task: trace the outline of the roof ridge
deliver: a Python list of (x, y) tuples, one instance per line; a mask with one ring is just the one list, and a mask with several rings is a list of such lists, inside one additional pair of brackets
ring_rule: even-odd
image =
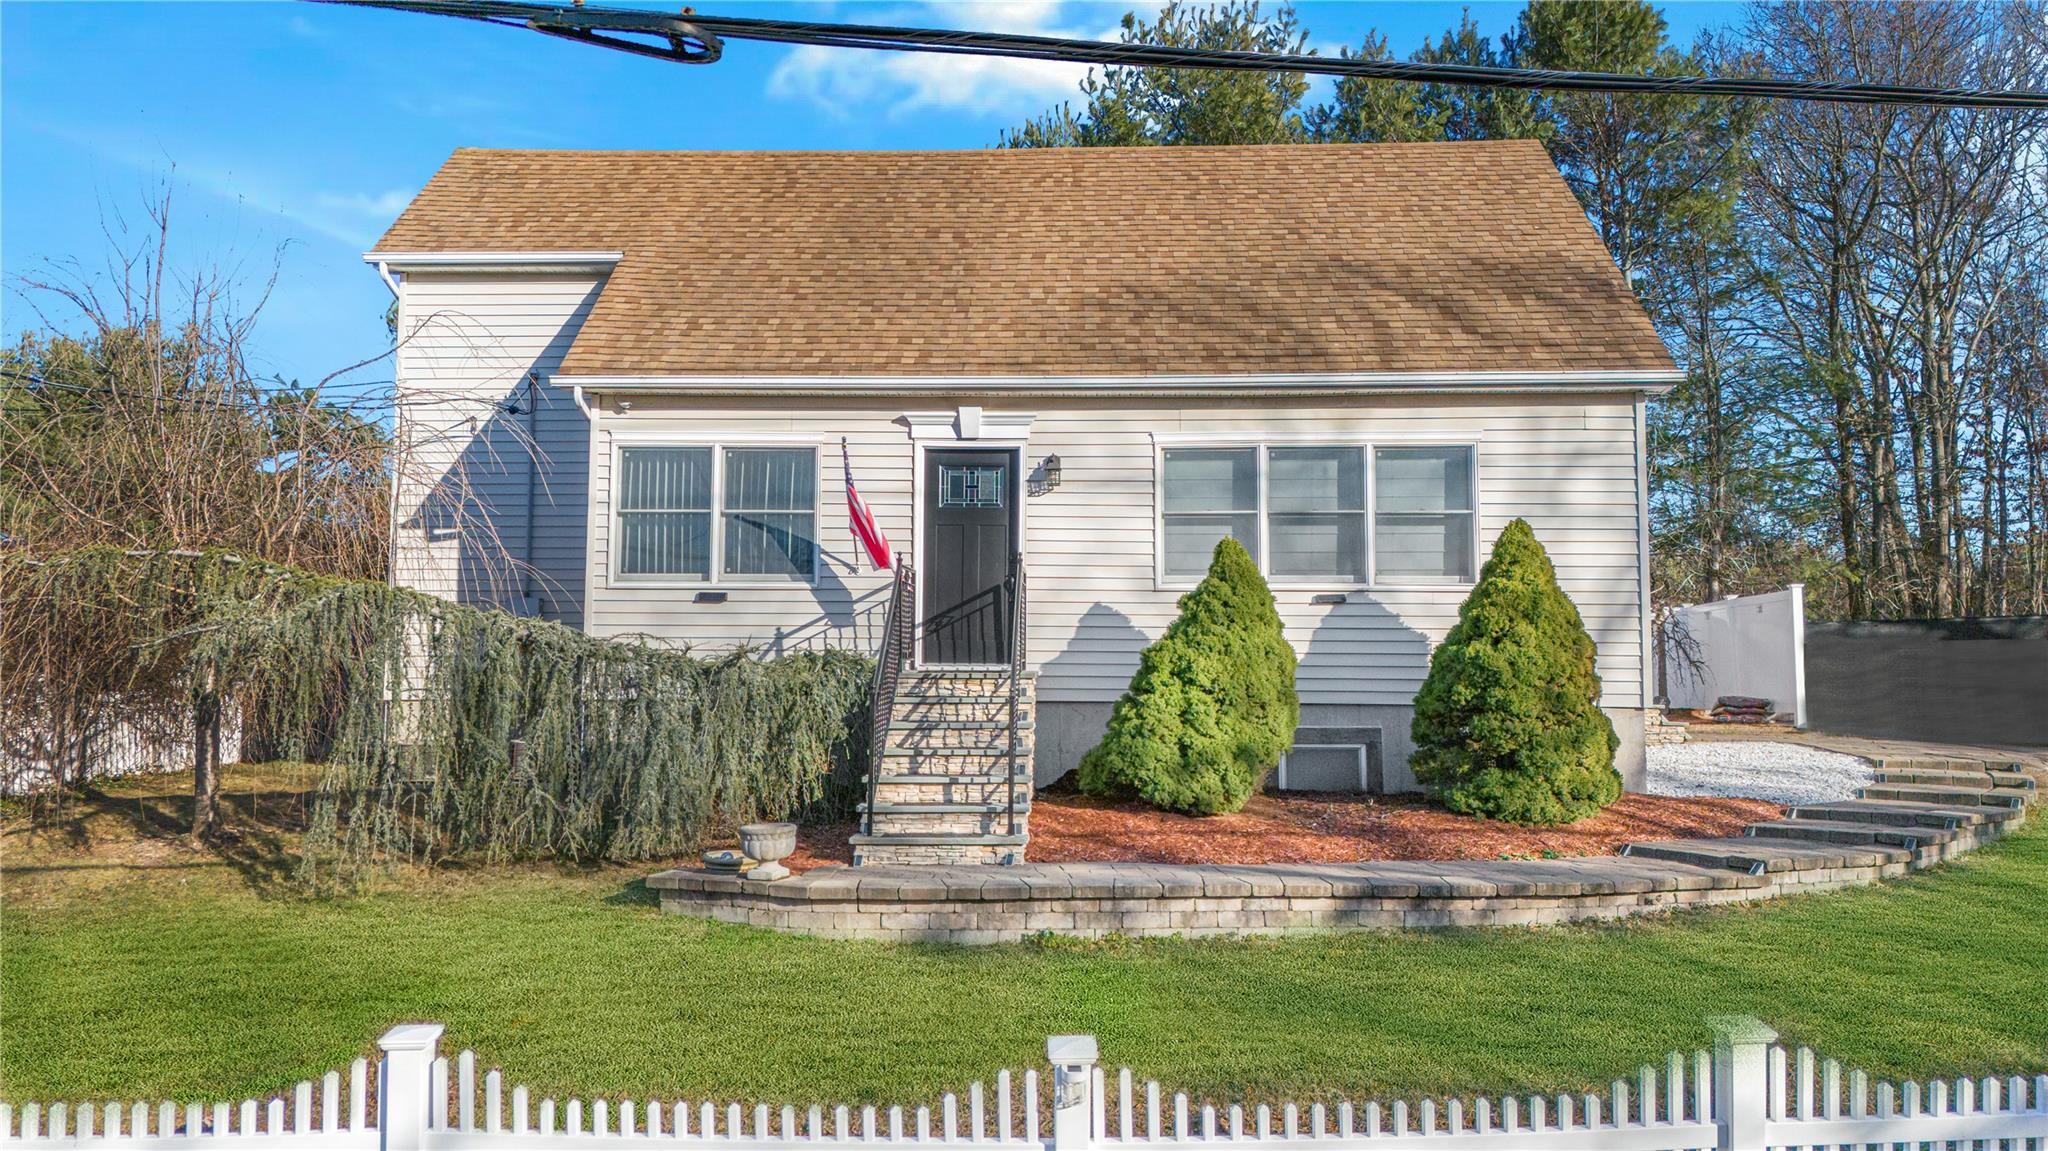
[(848, 158), (893, 157), (1083, 158), (1119, 156), (1145, 156), (1165, 159), (1193, 155), (1286, 151), (1308, 151), (1327, 155), (1361, 152), (1480, 150), (1497, 151), (1542, 149), (1541, 141), (1531, 138), (1514, 139), (1378, 142), (1303, 142), (1214, 145), (1169, 145), (1033, 148), (877, 149), (584, 149), (500, 148), (460, 145), (450, 155), (477, 155), (511, 157), (612, 157), (644, 159), (670, 157), (827, 157)]

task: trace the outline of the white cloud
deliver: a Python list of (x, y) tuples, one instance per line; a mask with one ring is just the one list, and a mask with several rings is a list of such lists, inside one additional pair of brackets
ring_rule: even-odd
[(375, 193), (312, 190), (297, 186), (279, 173), (263, 171), (260, 165), (243, 166), (204, 158), (178, 160), (162, 148), (119, 131), (86, 130), (26, 117), (21, 126), (70, 143), (93, 157), (175, 185), (183, 185), (216, 198), (276, 216), (306, 231), (360, 252), (374, 242), (409, 203), (415, 190), (395, 188)]
[(368, 234), (372, 237), (390, 225), (412, 200), (414, 192), (407, 188), (393, 188), (378, 194), (317, 192), (310, 198), (314, 215), (339, 231), (351, 236), (363, 235), (359, 228), (372, 229)]
[[(893, 115), (923, 109), (952, 109), (982, 115), (1032, 113), (1075, 95), (1087, 66), (1038, 60), (826, 47), (807, 45), (795, 48), (779, 62), (768, 80), (767, 93), (778, 98), (808, 100), (841, 117), (880, 104)], [(1087, 31), (1063, 26), (1063, 3), (1013, 0), (1001, 3), (928, 3), (909, 11), (863, 12), (862, 23), (951, 28), (1114, 40), (1116, 31)]]

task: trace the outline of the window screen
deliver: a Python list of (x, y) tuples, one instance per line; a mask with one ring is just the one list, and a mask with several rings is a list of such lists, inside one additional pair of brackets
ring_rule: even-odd
[(1268, 467), (1268, 541), (1271, 558), (1270, 574), (1279, 577), (1327, 577), (1344, 582), (1362, 583), (1366, 580), (1364, 463), (1363, 449), (1355, 447), (1270, 448)]
[(1472, 449), (1468, 447), (1379, 448), (1375, 454), (1375, 543), (1376, 583), (1469, 583), (1474, 577), (1474, 508), (1472, 486)]
[(1199, 576), (1208, 569), (1216, 544), (1223, 538), (1235, 538), (1258, 560), (1258, 486), (1256, 449), (1204, 449), (1169, 449), (1163, 453), (1163, 496), (1164, 572), (1169, 576)]
[(724, 528), (722, 573), (729, 575), (810, 580), (816, 565), (816, 453), (809, 449), (748, 449), (727, 449), (724, 454), (723, 518)]
[(708, 580), (710, 568), (712, 451), (708, 448), (625, 448), (620, 455), (618, 570), (625, 575), (661, 575)]

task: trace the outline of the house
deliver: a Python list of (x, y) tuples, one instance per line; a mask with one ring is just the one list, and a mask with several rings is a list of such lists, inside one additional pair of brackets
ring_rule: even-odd
[[(1514, 516), (1531, 522), (1592, 633), (1626, 781), (1640, 785), (1649, 599), (1644, 403), (1679, 378), (1660, 340), (1543, 149), (1532, 142), (884, 153), (456, 152), (367, 256), (399, 296), (399, 433), (409, 461), (398, 481), (395, 578), (438, 593), (536, 614), (605, 636), (638, 636), (697, 649), (877, 646), (893, 587), (850, 532), (843, 458), (882, 530), (911, 568), (905, 692), (930, 705), (997, 691), (1014, 654), (1033, 675), (1028, 775), (1041, 784), (1068, 772), (1097, 739), (1145, 644), (1163, 630), (1222, 535), (1245, 541), (1267, 574), (1299, 660), (1302, 727), (1277, 781), (1283, 788), (1408, 790), (1411, 702), (1497, 531)], [(867, 858), (1013, 858), (1024, 841), (1008, 822), (997, 711), (949, 737), (904, 720), (930, 743), (992, 753), (933, 788), (931, 747), (884, 766), (899, 847)], [(1029, 576), (1021, 654), (1002, 623), (1011, 555)]]

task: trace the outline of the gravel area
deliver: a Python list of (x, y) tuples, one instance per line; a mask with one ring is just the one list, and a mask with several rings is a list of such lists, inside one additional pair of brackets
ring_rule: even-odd
[(1785, 804), (1814, 803), (1854, 798), (1855, 790), (1874, 781), (1872, 764), (1857, 757), (1790, 744), (1747, 741), (1704, 741), (1647, 748), (1648, 789), (1652, 794), (1668, 796), (1739, 796)]

